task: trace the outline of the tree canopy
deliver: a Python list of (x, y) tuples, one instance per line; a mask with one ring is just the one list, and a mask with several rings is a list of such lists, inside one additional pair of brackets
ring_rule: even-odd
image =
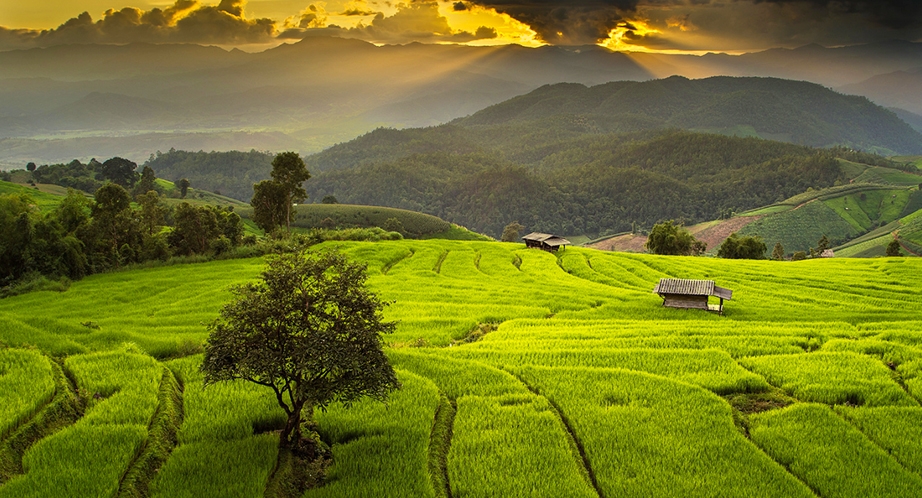
[(290, 232), (290, 223), (293, 218), (293, 203), (304, 201), (308, 195), (302, 185), (310, 176), (305, 164), (299, 155), (294, 152), (284, 152), (278, 154), (272, 162), (271, 180), (265, 180), (257, 183), (253, 186), (254, 192), (251, 204), (254, 209), (253, 217), (258, 226), (268, 232), (279, 226), (284, 222), (286, 229)]
[(644, 247), (653, 254), (668, 255), (701, 255), (706, 249), (706, 244), (694, 238), (689, 231), (678, 225), (676, 225), (672, 219), (664, 222), (656, 224), (651, 230)]
[(784, 250), (783, 245), (779, 242), (777, 242), (773, 249), (771, 257), (772, 260), (780, 261), (784, 260)]
[(309, 421), (315, 408), (324, 408), (334, 402), (350, 403), (364, 397), (382, 400), (400, 384), (383, 351), (380, 334), (392, 333), (396, 324), (383, 321), (382, 311), (385, 304), (365, 287), (365, 265), (352, 262), (337, 251), (307, 252), (280, 255), (270, 258), (260, 280), (233, 289), (234, 299), (223, 307), (217, 320), (211, 324), (202, 367), (206, 385), (238, 378), (271, 388), (288, 419), (279, 439), (282, 446), (291, 447), (300, 444), (302, 412)]
[(504, 227), (501, 239), (501, 241), (506, 242), (516, 242), (518, 241), (522, 231), (525, 227), (516, 221), (508, 224)]
[(900, 242), (895, 238), (890, 241), (886, 248), (886, 257), (893, 257), (902, 256)]
[[(722, 243), (718, 250), (718, 257), (730, 259), (765, 259), (765, 255), (767, 247), (762, 238), (758, 236), (740, 236), (734, 232)], [(773, 254), (773, 259), (777, 256), (780, 244), (775, 247)], [(783, 258), (783, 248), (780, 257)]]
[(303, 201), (307, 198), (307, 194), (302, 185), (304, 181), (308, 180), (310, 176), (304, 162), (298, 153), (294, 152), (284, 152), (279, 154), (273, 159), (271, 176), (274, 181), (283, 187), (286, 194), (286, 228), (290, 229), (290, 223), (292, 219), (292, 204)]

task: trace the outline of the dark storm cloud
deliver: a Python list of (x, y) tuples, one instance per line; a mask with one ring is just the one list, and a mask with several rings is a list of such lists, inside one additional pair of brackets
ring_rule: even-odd
[(177, 0), (174, 5), (165, 9), (156, 8), (146, 11), (131, 7), (106, 11), (100, 19), (94, 21), (89, 13), (85, 12), (53, 29), (43, 30), (11, 29), (0, 27), (0, 48), (19, 48), (40, 47), (65, 44), (150, 42), (155, 43), (183, 42), (213, 44), (237, 44), (272, 42), (276, 34), (275, 20), (267, 19), (246, 19), (243, 13), (245, 0), (222, 0), (216, 5), (201, 5), (197, 0)]
[(759, 3), (806, 4), (817, 8), (826, 9), (832, 14), (866, 14), (869, 21), (889, 28), (900, 29), (922, 25), (922, 1), (918, 0), (754, 0)]
[(607, 38), (610, 30), (636, 9), (641, 0), (591, 0), (563, 1), (541, 0), (517, 1), (471, 0), (469, 3), (496, 10), (530, 26), (546, 42), (553, 44), (591, 44)]
[[(922, 26), (922, 0), (587, 0), (565, 1), (541, 0), (467, 0), (466, 5), (478, 5), (510, 16), (534, 29), (543, 41), (554, 44), (587, 44), (606, 39), (611, 29), (623, 21), (634, 19), (638, 12), (652, 9), (671, 10), (694, 19), (698, 16), (712, 15), (718, 18), (740, 17), (727, 13), (734, 10), (740, 13), (755, 12), (751, 7), (761, 4), (771, 4), (785, 7), (789, 12), (774, 18), (743, 18), (742, 26), (723, 26), (731, 32), (740, 27), (739, 33), (745, 37), (746, 31), (765, 32), (768, 26), (791, 21), (791, 28), (801, 30), (796, 37), (782, 35), (783, 29), (776, 29), (780, 36), (778, 43), (810, 38), (810, 26), (798, 22), (807, 19), (824, 26), (817, 31), (814, 42), (823, 43), (822, 31), (833, 33), (838, 22), (842, 29), (856, 29), (866, 25), (869, 29), (884, 28), (891, 31), (886, 34), (875, 31), (875, 37), (888, 36), (893, 38), (918, 39), (918, 32), (913, 29)], [(863, 41), (862, 33), (855, 33), (856, 42)], [(791, 11), (797, 15), (794, 19), (786, 17)], [(711, 23), (699, 22), (700, 27)], [(717, 36), (721, 27), (712, 33)], [(638, 37), (638, 45), (644, 41)]]

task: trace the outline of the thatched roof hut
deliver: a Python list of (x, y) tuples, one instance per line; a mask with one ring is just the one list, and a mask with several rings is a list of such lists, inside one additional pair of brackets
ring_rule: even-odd
[(522, 238), (528, 248), (536, 248), (552, 252), (556, 252), (558, 249), (567, 245), (571, 245), (571, 242), (564, 238), (551, 234), (533, 232), (523, 237)]
[[(663, 299), (663, 306), (676, 308), (693, 309), (700, 309), (722, 313), (724, 300), (731, 300), (733, 291), (715, 285), (714, 280), (699, 280), (662, 278), (652, 292), (659, 294)], [(712, 296), (719, 298), (719, 304), (709, 304), (709, 299)]]

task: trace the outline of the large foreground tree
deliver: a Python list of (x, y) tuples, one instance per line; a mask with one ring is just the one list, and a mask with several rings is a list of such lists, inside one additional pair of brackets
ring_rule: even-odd
[(309, 422), (315, 408), (324, 408), (334, 402), (350, 403), (365, 396), (383, 401), (391, 391), (399, 387), (399, 382), (383, 351), (380, 334), (393, 332), (396, 324), (383, 321), (381, 312), (385, 304), (365, 287), (365, 265), (352, 262), (336, 251), (308, 252), (271, 257), (260, 281), (233, 288), (235, 299), (224, 306), (218, 319), (212, 323), (202, 366), (206, 385), (234, 379), (243, 379), (272, 389), (288, 419), (279, 439), (282, 447), (297, 448), (301, 440), (302, 415)]

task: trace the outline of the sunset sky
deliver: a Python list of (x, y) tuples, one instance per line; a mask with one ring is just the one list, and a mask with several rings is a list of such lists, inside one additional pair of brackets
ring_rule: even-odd
[(776, 47), (794, 47), (815, 43), (828, 47), (895, 39), (922, 41), (922, 0), (588, 0), (566, 1), (534, 0), (408, 0), (401, 2), (382, 0), (319, 1), (299, 0), (120, 0), (57, 0), (30, 2), (0, 0), (0, 50), (74, 43), (128, 43), (138, 41), (158, 43), (200, 43), (255, 50), (308, 36), (325, 35), (358, 38), (378, 44), (399, 44), (412, 42), (484, 45), (515, 43), (527, 46), (597, 44), (614, 50), (683, 53), (755, 51)]

